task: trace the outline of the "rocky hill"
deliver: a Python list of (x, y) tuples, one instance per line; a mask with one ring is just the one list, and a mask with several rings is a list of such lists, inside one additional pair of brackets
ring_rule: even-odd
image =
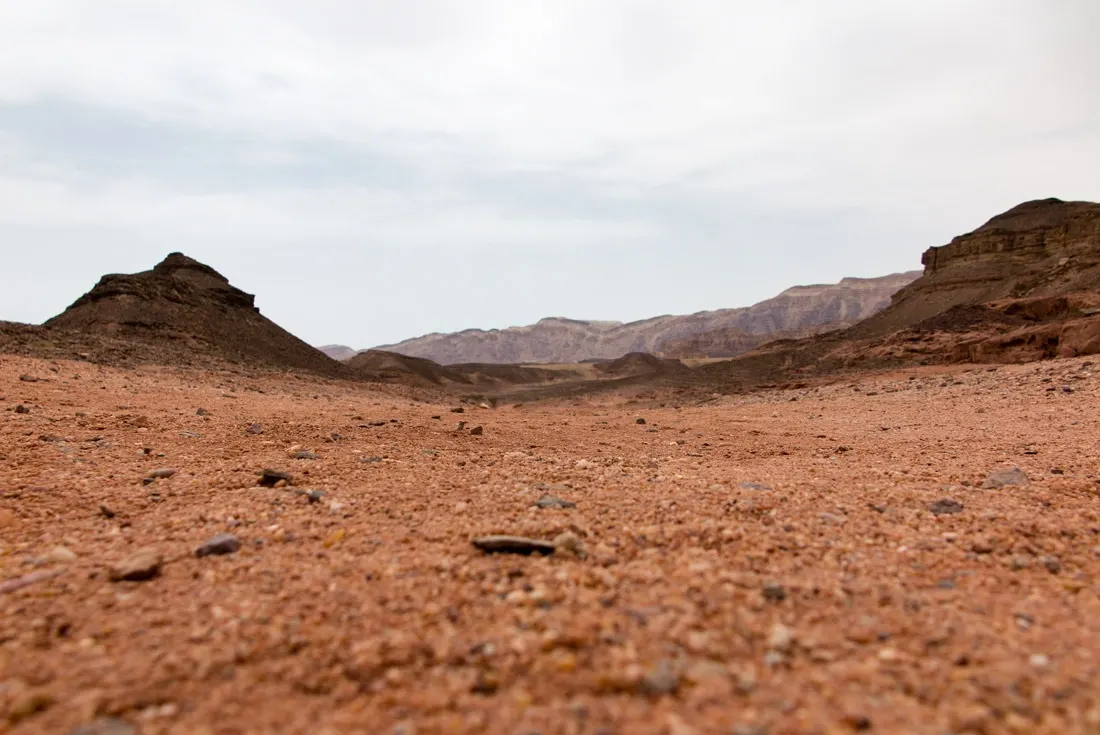
[(923, 255), (924, 275), (895, 293), (888, 307), (852, 327), (809, 338), (767, 345), (732, 360), (699, 367), (697, 377), (727, 386), (758, 384), (762, 381), (786, 381), (841, 371), (955, 362), (1008, 363), (1100, 353), (1100, 204), (1047, 199), (1023, 203), (943, 246), (929, 248)]
[(141, 345), (143, 350), (156, 349), (160, 361), (192, 364), (206, 355), (231, 362), (277, 369), (298, 370), (334, 376), (348, 375), (347, 367), (325, 355), (261, 315), (252, 295), (232, 286), (226, 278), (212, 268), (179, 253), (172, 253), (151, 270), (133, 274), (104, 275), (96, 285), (62, 313), (46, 322), (44, 328), (59, 334), (101, 335), (118, 343)]
[[(613, 359), (632, 352), (666, 354), (669, 346), (678, 350), (679, 340), (720, 329), (752, 337), (744, 342), (750, 349), (774, 334), (836, 327), (854, 323), (889, 305), (892, 293), (919, 276), (919, 272), (908, 272), (877, 278), (846, 278), (836, 284), (793, 287), (772, 298), (749, 307), (700, 312), (689, 315), (667, 315), (629, 323), (574, 320), (557, 317), (545, 318), (530, 326), (488, 330), (473, 329), (449, 334), (432, 334), (377, 349), (430, 359), (443, 364), (466, 363), (572, 363), (595, 359)], [(724, 341), (720, 355), (728, 352), (729, 341)]]

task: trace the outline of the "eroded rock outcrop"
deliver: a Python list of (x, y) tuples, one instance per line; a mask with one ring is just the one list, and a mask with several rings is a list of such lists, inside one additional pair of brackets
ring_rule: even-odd
[(922, 321), (961, 305), (982, 303), (1008, 298), (1057, 296), (1100, 289), (1100, 204), (1046, 199), (1021, 204), (993, 218), (973, 232), (956, 237), (947, 245), (929, 248), (922, 256), (924, 272), (921, 277), (895, 293), (888, 308), (859, 324), (855, 331), (860, 337), (883, 336), (895, 330), (913, 326)]

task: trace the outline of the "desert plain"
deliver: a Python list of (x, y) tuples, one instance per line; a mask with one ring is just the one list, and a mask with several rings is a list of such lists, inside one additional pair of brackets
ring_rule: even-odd
[[(541, 734), (1018, 733), (1100, 732), (1100, 541), (1098, 443), (1100, 439), (1100, 363), (1087, 357), (1008, 365), (917, 366), (731, 395), (633, 387), (517, 405), (504, 398), (490, 403), (384, 385), (257, 370), (112, 365), (0, 355), (0, 730), (12, 733), (476, 733)], [(550, 554), (485, 553), (472, 541), (491, 534), (517, 535), (555, 544)]]

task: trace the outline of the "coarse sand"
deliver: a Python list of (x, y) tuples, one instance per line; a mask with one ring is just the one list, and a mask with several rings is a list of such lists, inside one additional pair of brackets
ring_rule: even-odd
[[(316, 378), (162, 368), (128, 369), (0, 355), (0, 731), (15, 733), (375, 733), (638, 734), (923, 733), (1100, 733), (1100, 506), (1100, 388), (1094, 363), (1079, 359), (997, 367), (920, 368), (821, 385), (673, 404), (674, 395), (649, 392), (489, 408), (419, 400), (408, 390)], [(549, 555), (488, 554), (471, 542), (492, 533), (556, 542)]]

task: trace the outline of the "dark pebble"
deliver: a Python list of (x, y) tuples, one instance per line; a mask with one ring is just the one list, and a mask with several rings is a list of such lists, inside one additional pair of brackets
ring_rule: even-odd
[(195, 556), (200, 558), (212, 555), (222, 555), (234, 553), (240, 549), (240, 541), (236, 536), (226, 533), (218, 533), (200, 546), (195, 551)]
[(274, 487), (280, 480), (285, 481), (288, 485), (292, 484), (292, 478), (291, 474), (284, 471), (280, 471), (272, 469), (264, 469), (261, 473), (259, 484), (265, 487)]
[(487, 553), (507, 553), (525, 555), (536, 553), (543, 555), (548, 555), (554, 553), (555, 547), (552, 542), (536, 539), (515, 536), (499, 535), (491, 535), (473, 539), (472, 543), (476, 548)]

